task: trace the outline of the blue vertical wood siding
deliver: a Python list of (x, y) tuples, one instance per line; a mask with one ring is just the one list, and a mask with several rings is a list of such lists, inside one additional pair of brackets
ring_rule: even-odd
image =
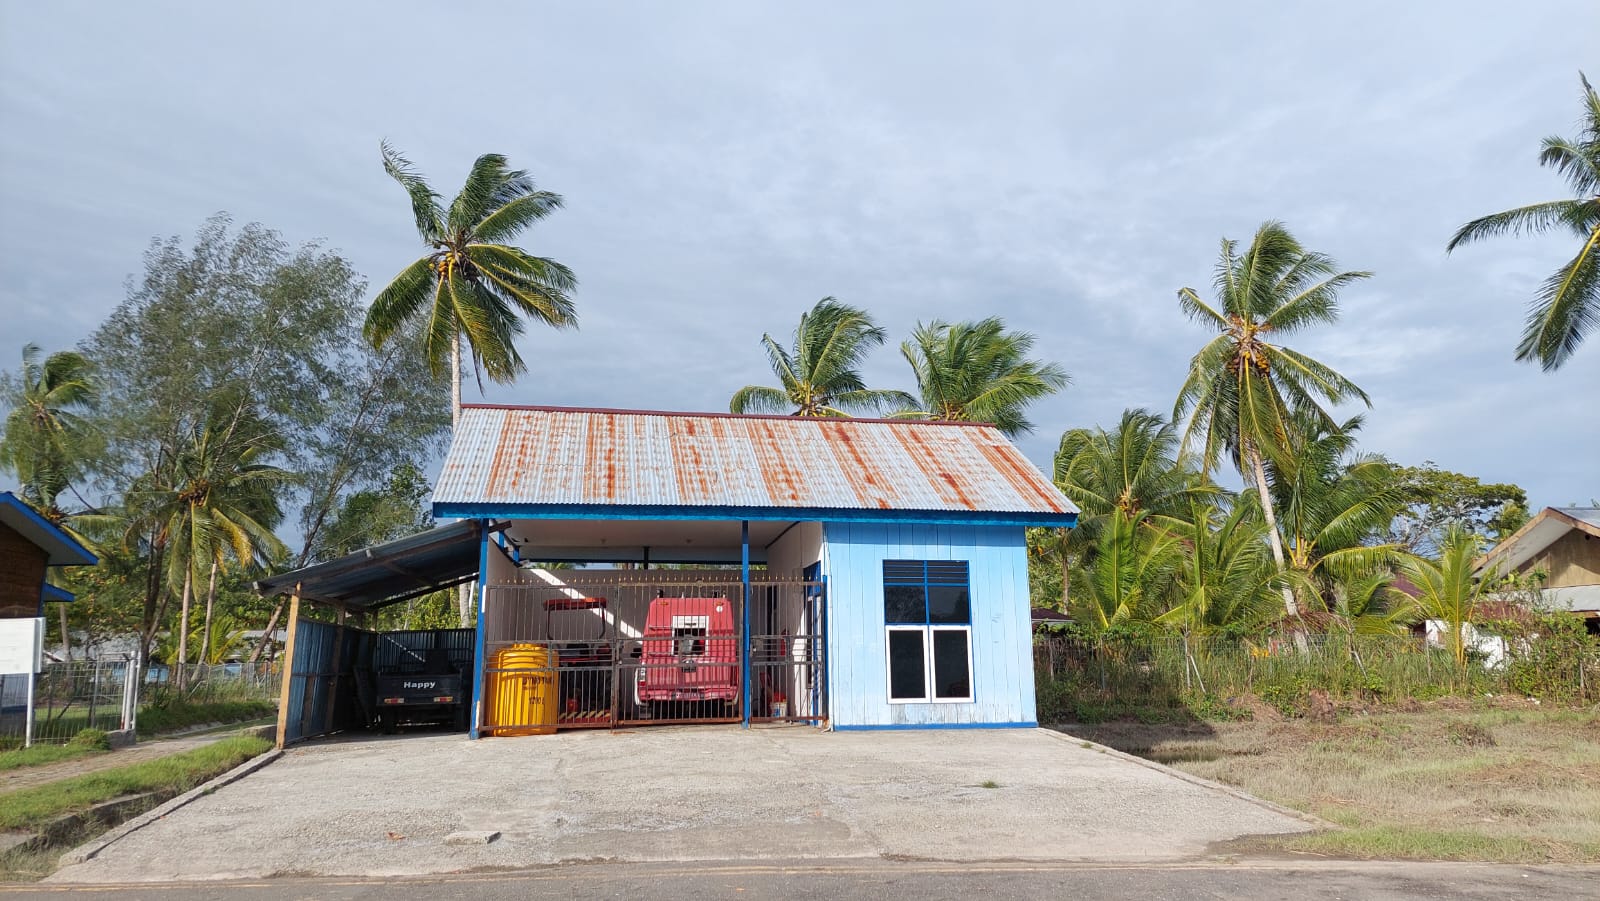
[[(826, 522), (824, 570), (828, 581), (828, 636), (832, 724), (840, 728), (922, 727), (935, 728), (993, 725), (1032, 725), (1036, 720), (1025, 538), (1023, 527)], [(886, 560), (963, 560), (970, 564), (973, 702), (890, 704), (887, 699), (886, 649), (882, 562)]]

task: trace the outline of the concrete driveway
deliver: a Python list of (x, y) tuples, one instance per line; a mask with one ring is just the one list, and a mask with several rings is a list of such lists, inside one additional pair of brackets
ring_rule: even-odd
[[(1169, 861), (1200, 856), (1211, 843), (1247, 835), (1308, 830), (1309, 824), (1244, 798), (1195, 783), (1045, 730), (823, 733), (807, 728), (657, 728), (612, 733), (600, 731), (469, 742), (456, 734), (368, 738), (293, 748), (278, 761), (112, 843), (90, 861), (63, 869), (51, 878), (57, 882), (129, 882), (301, 875), (416, 875), (589, 861), (775, 860), (869, 858), (969, 861)], [(445, 843), (451, 832), (499, 831), (499, 840), (474, 846)]]

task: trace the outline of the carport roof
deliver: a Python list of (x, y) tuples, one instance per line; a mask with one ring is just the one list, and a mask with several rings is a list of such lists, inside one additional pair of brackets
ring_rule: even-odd
[[(350, 609), (371, 610), (474, 579), (478, 574), (483, 523), (467, 520), (367, 548), (339, 558), (256, 581), (253, 586), (264, 596), (293, 593), (298, 585), (302, 599), (323, 602)], [(502, 530), (505, 525), (488, 525), (490, 531)]]

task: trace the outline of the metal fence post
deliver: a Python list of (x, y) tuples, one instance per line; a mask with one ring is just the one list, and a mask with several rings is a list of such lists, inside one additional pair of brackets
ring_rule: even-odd
[(94, 660), (93, 668), (91, 672), (91, 683), (89, 697), (89, 706), (87, 718), (87, 728), (95, 728), (95, 716), (98, 698), (100, 691), (100, 660), (98, 656)]
[(126, 731), (132, 727), (130, 721), (132, 717), (131, 704), (131, 697), (137, 678), (137, 667), (134, 656), (124, 654), (124, 682), (122, 694), (119, 729)]

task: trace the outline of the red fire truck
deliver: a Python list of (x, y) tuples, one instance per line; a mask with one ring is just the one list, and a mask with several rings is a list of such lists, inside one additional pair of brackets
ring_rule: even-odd
[(741, 694), (740, 660), (731, 601), (724, 598), (658, 597), (652, 600), (647, 615), (637, 685), (637, 699), (655, 718), (671, 718), (691, 715), (689, 705), (706, 702), (734, 702)]

